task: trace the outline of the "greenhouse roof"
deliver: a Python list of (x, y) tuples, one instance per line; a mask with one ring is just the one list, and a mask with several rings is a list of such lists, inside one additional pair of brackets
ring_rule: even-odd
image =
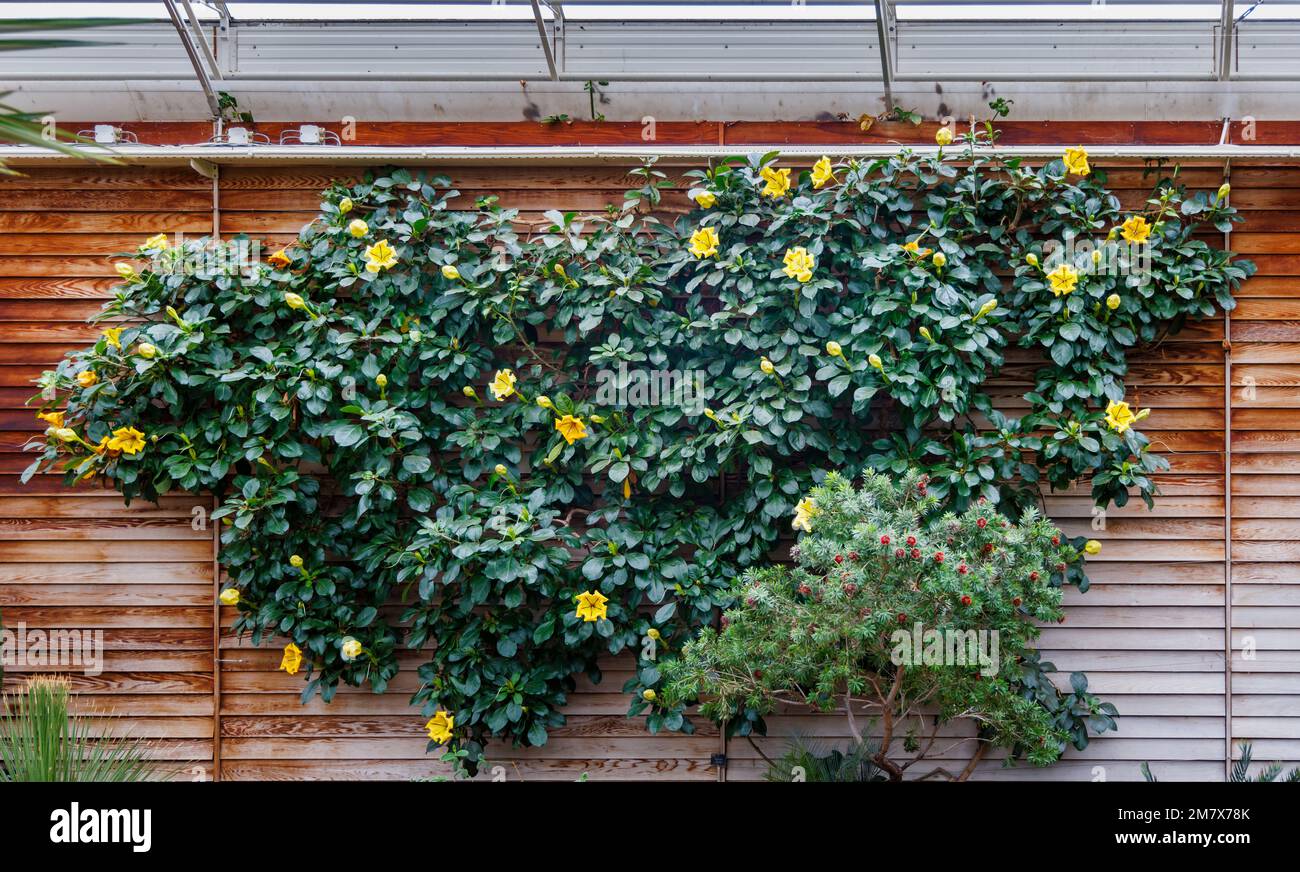
[[(621, 117), (754, 117), (817, 118), (873, 101), (878, 108), (929, 102), (960, 112), (995, 91), (1026, 101), (1032, 118), (1081, 118), (1098, 96), (1131, 117), (1188, 119), (1248, 115), (1294, 116), (1292, 85), (1300, 76), (1300, 3), (1295, 0), (1222, 4), (1123, 0), (1100, 2), (821, 0), (766, 2), (467, 2), (458, 3), (226, 2), (162, 1), (151, 3), (45, 3), (42, 10), (65, 19), (104, 14), (130, 20), (85, 30), (33, 30), (12, 36), (61, 41), (56, 46), (0, 53), (0, 89), (17, 92), (18, 105), (46, 103), (77, 119), (166, 120), (202, 116), (223, 90), (257, 106), (261, 117), (335, 117), (345, 113), (392, 120), (527, 117), (529, 99), (520, 93), (581, 95), (588, 82), (607, 89), (608, 106)], [(29, 17), (31, 4), (0, 2), (0, 25)], [(747, 83), (743, 94), (726, 94), (729, 83)], [(562, 105), (575, 109), (588, 101), (584, 96)], [(799, 108), (800, 93), (818, 106)]]

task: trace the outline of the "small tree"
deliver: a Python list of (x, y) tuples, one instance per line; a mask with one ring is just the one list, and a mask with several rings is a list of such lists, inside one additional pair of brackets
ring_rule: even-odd
[[(666, 703), (700, 700), (702, 713), (741, 735), (766, 731), (761, 718), (781, 704), (805, 704), (821, 711), (841, 711), (859, 745), (875, 734), (880, 744), (872, 760), (895, 782), (921, 759), (943, 757), (970, 738), (943, 744), (938, 734), (942, 723), (973, 719), (979, 726), (968, 766), (958, 774), (936, 770), (955, 780), (967, 779), (989, 747), (1003, 747), (1039, 766), (1056, 761), (1070, 740), (1082, 748), (1088, 738), (1069, 729), (1080, 714), (1095, 733), (1115, 728), (1115, 708), (1087, 694), (1084, 676), (1072, 675), (1072, 693), (1062, 694), (1041, 673), (1055, 669), (1031, 648), (1041, 622), (1063, 620), (1060, 587), (1071, 566), (1083, 560), (1084, 539), (1070, 540), (1032, 508), (1014, 525), (981, 499), (961, 515), (939, 513), (925, 476), (912, 472), (896, 483), (883, 475), (867, 474), (860, 492), (834, 472), (800, 504), (794, 525), (807, 533), (791, 551), (796, 566), (773, 566), (746, 572), (735, 589), (737, 605), (725, 613), (719, 630), (707, 630), (667, 667)], [(864, 708), (876, 727), (865, 731), (857, 718)]]

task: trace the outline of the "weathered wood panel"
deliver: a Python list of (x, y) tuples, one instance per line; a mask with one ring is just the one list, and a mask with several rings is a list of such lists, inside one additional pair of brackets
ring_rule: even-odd
[(180, 495), (162, 497), (157, 505), (138, 503), (127, 509), (117, 494), (94, 487), (64, 488), (59, 476), (46, 475), (24, 487), (16, 479), (32, 458), (21, 451), (24, 443), (44, 428), (26, 404), (35, 392), (31, 379), (99, 332), (84, 320), (98, 312), (115, 281), (110, 254), (132, 250), (144, 236), (163, 231), (212, 232), (211, 183), (189, 171), (118, 168), (101, 171), (36, 169), (0, 182), (0, 223), (7, 241), (0, 243), (0, 614), (7, 629), (19, 633), (72, 632), (104, 649), (93, 665), (33, 658), (5, 667), (5, 689), (14, 689), (31, 673), (70, 673), (80, 709), (101, 717), (104, 728), (149, 740), (152, 755), (177, 763), (189, 778), (212, 776), (215, 726), (214, 587), (212, 531), (192, 527), (195, 506), (210, 512), (210, 498)]

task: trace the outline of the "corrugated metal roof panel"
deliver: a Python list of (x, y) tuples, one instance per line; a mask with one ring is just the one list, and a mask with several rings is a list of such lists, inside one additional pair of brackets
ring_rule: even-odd
[(858, 21), (798, 23), (769, 21), (733, 22), (650, 22), (570, 22), (565, 29), (565, 70), (573, 78), (660, 78), (699, 80), (765, 77), (777, 80), (820, 79), (880, 79), (880, 64), (875, 24)]
[(1245, 21), (1238, 25), (1235, 74), (1248, 78), (1280, 78), (1295, 79), (1300, 78), (1300, 22), (1257, 22)]
[(94, 29), (53, 31), (24, 31), (14, 36), (22, 39), (45, 40), (76, 40), (82, 44), (53, 48), (0, 52), (0, 81), (82, 78), (89, 79), (162, 79), (193, 78), (194, 72), (174, 27), (169, 23), (99, 27)]
[(932, 79), (1069, 81), (1081, 78), (1123, 78), (1139, 80), (1169, 78), (1207, 78), (1212, 74), (1215, 54), (1215, 26), (1204, 22), (1145, 22), (1105, 23), (1028, 21), (1011, 24), (1002, 21), (989, 23), (913, 22), (900, 25), (896, 45), (896, 70), (899, 77)]
[(531, 22), (421, 22), (389, 23), (285, 23), (245, 25), (233, 28), (232, 74), (247, 78), (324, 77), (400, 78), (405, 77), (481, 79), (532, 78), (549, 76), (536, 26)]

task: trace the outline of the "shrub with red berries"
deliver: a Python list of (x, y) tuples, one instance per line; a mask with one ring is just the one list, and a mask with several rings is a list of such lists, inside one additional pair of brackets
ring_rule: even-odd
[[(986, 747), (1001, 747), (1040, 766), (1056, 761), (1068, 744), (1086, 744), (1088, 732), (1113, 728), (1114, 708), (1085, 693), (1061, 693), (1047, 675), (1052, 665), (1040, 662), (1033, 647), (1040, 625), (1062, 618), (1059, 564), (1081, 564), (1083, 556), (1032, 508), (1010, 523), (991, 504), (973, 503), (962, 515), (942, 511), (937, 497), (921, 492), (915, 473), (897, 480), (867, 473), (860, 489), (834, 473), (810, 494), (818, 508), (809, 532), (800, 539), (796, 565), (750, 570), (737, 584), (737, 605), (726, 612), (727, 621), (720, 631), (707, 630), (666, 667), (664, 696), (670, 704), (699, 702), (703, 714), (744, 734), (764, 731), (763, 716), (785, 701), (813, 705), (823, 711), (842, 710), (846, 693), (877, 708), (888, 705), (890, 717), (876, 721), (875, 734), (918, 715), (913, 701), (926, 700), (944, 718), (974, 718)], [(917, 662), (898, 646), (899, 636), (919, 629), (943, 633), (996, 633), (1001, 654), (997, 670), (960, 663)], [(877, 764), (895, 781), (925, 755), (891, 757), (883, 751)], [(889, 544), (908, 541), (911, 551)]]

